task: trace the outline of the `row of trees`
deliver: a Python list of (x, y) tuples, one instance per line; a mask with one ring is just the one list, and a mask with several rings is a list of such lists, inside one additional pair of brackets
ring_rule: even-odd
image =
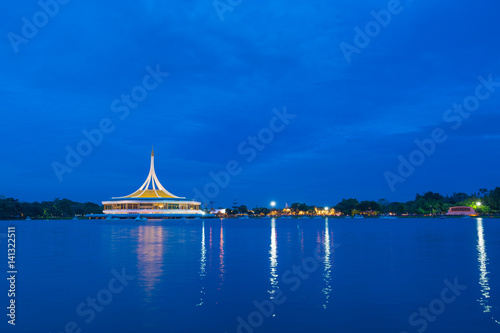
[[(415, 200), (404, 202), (390, 202), (384, 199), (376, 201), (360, 201), (352, 198), (343, 200), (333, 207), (336, 213), (348, 215), (371, 213), (376, 214), (386, 214), (391, 213), (400, 215), (405, 214), (415, 214), (419, 215), (430, 214), (445, 214), (451, 206), (468, 206), (474, 208), (479, 214), (498, 214), (500, 210), (500, 186), (493, 190), (483, 189), (469, 195), (465, 193), (455, 193), (444, 196), (438, 193), (428, 192), (422, 195), (416, 194)], [(0, 199), (0, 219), (23, 218), (27, 216), (34, 218), (59, 218), (72, 217), (76, 215), (93, 214), (101, 214), (104, 207), (91, 202), (81, 203), (72, 201), (68, 199), (61, 199), (57, 198), (52, 201), (35, 202), (31, 203), (23, 202), (13, 198)], [(264, 207), (257, 207), (251, 210), (244, 205), (239, 205), (234, 201), (232, 208), (226, 208), (226, 214), (230, 215), (243, 214), (268, 215), (274, 211), (283, 214), (283, 210), (271, 209)], [(294, 203), (289, 207), (290, 211), (284, 213), (314, 215), (325, 207), (310, 206), (304, 203)]]
[[(277, 211), (277, 209), (270, 209), (266, 207), (256, 207), (250, 210), (248, 209), (246, 205), (240, 205), (238, 206), (236, 202), (234, 202), (232, 208), (226, 208), (226, 214), (229, 215), (247, 214), (260, 215), (267, 215), (274, 211)], [(316, 206), (309, 206), (303, 203), (293, 203), (290, 208), (292, 211), (297, 213), (301, 211), (307, 212), (311, 214), (315, 212)]]
[(355, 199), (344, 199), (338, 204), (334, 206), (335, 210), (348, 215), (366, 212), (374, 212), (384, 214), (388, 213), (399, 214), (415, 214), (419, 215), (430, 214), (445, 214), (452, 206), (466, 206), (474, 208), (477, 213), (482, 214), (498, 214), (500, 210), (500, 187), (497, 187), (493, 190), (481, 189), (477, 192), (469, 195), (465, 193), (454, 193), (450, 196), (448, 195), (444, 196), (438, 193), (428, 192), (422, 195), (416, 194), (415, 200), (404, 202), (390, 202), (384, 199), (376, 201), (363, 201), (359, 202)]
[[(494, 190), (482, 189), (475, 193), (470, 194), (462, 193), (456, 193), (444, 196), (438, 193), (430, 192), (422, 194), (417, 194), (414, 200), (406, 202), (390, 202), (384, 198), (377, 201), (359, 201), (353, 198), (344, 199), (336, 205), (332, 206), (336, 214), (340, 213), (344, 215), (367, 214), (394, 214), (401, 215), (405, 214), (414, 215), (443, 214), (447, 212), (451, 206), (468, 206), (474, 208), (477, 213), (482, 214), (498, 214), (500, 211), (500, 187), (496, 187)], [(264, 207), (256, 207), (250, 210), (244, 205), (238, 205), (235, 200), (232, 207), (225, 210), (227, 215), (247, 214), (262, 215), (268, 215), (274, 212), (279, 214), (308, 215), (315, 215), (324, 210), (324, 207), (316, 206), (303, 203), (294, 203), (289, 207), (289, 211)]]
[(35, 218), (61, 218), (94, 213), (98, 214), (103, 213), (103, 207), (97, 204), (91, 202), (81, 203), (72, 201), (68, 199), (61, 199), (57, 198), (52, 201), (34, 202), (33, 203), (23, 202), (13, 198), (7, 198), (5, 199), (0, 199), (0, 219), (24, 218), (28, 216)]

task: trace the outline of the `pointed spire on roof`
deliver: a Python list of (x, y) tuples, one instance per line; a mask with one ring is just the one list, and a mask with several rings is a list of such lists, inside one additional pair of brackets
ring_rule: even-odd
[[(152, 147), (150, 170), (147, 179), (139, 189), (133, 193), (127, 196), (118, 198), (185, 198), (176, 196), (171, 193), (164, 188), (159, 181), (156, 175), (154, 167), (154, 151)], [(149, 188), (151, 184), (152, 189)]]
[(151, 156), (154, 156), (154, 148), (152, 144), (152, 149)]

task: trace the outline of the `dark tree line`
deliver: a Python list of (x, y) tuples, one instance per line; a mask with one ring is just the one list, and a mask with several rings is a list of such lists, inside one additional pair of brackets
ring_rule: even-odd
[(376, 201), (362, 201), (360, 202), (356, 199), (344, 199), (334, 207), (335, 210), (347, 215), (369, 212), (403, 214), (445, 214), (451, 206), (466, 206), (471, 207), (477, 212), (481, 214), (489, 214), (491, 213), (498, 214), (500, 210), (500, 187), (497, 187), (493, 190), (481, 189), (477, 192), (469, 195), (465, 193), (455, 193), (444, 196), (438, 193), (431, 192), (427, 192), (423, 194), (416, 194), (415, 200), (404, 202), (390, 202), (384, 199)]
[(231, 208), (227, 208), (226, 210), (226, 214), (231, 215), (244, 214), (248, 214), (249, 211), (247, 207), (248, 206), (242, 205), (239, 206), (235, 205)]
[[(354, 198), (344, 199), (333, 207), (336, 213), (340, 212), (345, 215), (364, 214), (395, 214), (399, 215), (408, 214), (412, 215), (443, 214), (447, 212), (451, 206), (467, 206), (472, 207), (478, 214), (498, 214), (500, 211), (500, 187), (496, 187), (494, 190), (490, 190), (482, 188), (477, 193), (467, 194), (462, 192), (444, 196), (438, 193), (431, 192), (427, 192), (423, 194), (416, 194), (415, 199), (407, 202), (391, 202), (385, 199), (381, 199), (377, 201), (359, 201)], [(225, 209), (228, 215), (246, 214), (261, 215), (267, 215), (275, 211), (279, 214), (308, 215), (316, 215), (325, 208), (320, 206), (308, 205), (304, 203), (293, 203), (290, 207), (290, 211), (286, 212), (281, 209), (271, 209), (264, 207), (256, 207), (250, 210), (244, 205), (239, 205), (235, 202), (232, 208)]]
[(12, 198), (8, 198), (4, 199), (0, 199), (0, 219), (24, 218), (28, 216), (32, 218), (59, 218), (72, 217), (76, 215), (82, 215), (95, 213), (99, 214), (103, 212), (103, 207), (97, 204), (91, 202), (81, 203), (72, 201), (68, 199), (61, 199), (57, 198), (52, 201), (34, 202), (20, 202), (19, 200)]

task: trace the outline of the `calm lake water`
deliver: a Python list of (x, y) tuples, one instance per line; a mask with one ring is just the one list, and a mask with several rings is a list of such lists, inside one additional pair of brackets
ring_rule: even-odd
[(5, 277), (0, 284), (1, 317), (0, 332), (163, 332), (484, 332), (500, 332), (500, 219), (375, 219), (225, 220), (206, 220), (148, 222), (56, 221), (0, 221), (0, 246), (3, 250), (2, 276), (7, 276), (7, 226), (16, 225), (17, 252), (16, 327), (7, 324), (8, 286)]

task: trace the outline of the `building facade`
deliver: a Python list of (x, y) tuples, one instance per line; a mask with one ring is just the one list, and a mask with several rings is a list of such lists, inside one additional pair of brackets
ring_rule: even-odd
[(446, 215), (467, 215), (465, 216), (478, 215), (472, 207), (464, 206), (458, 206), (454, 207), (450, 207)]

